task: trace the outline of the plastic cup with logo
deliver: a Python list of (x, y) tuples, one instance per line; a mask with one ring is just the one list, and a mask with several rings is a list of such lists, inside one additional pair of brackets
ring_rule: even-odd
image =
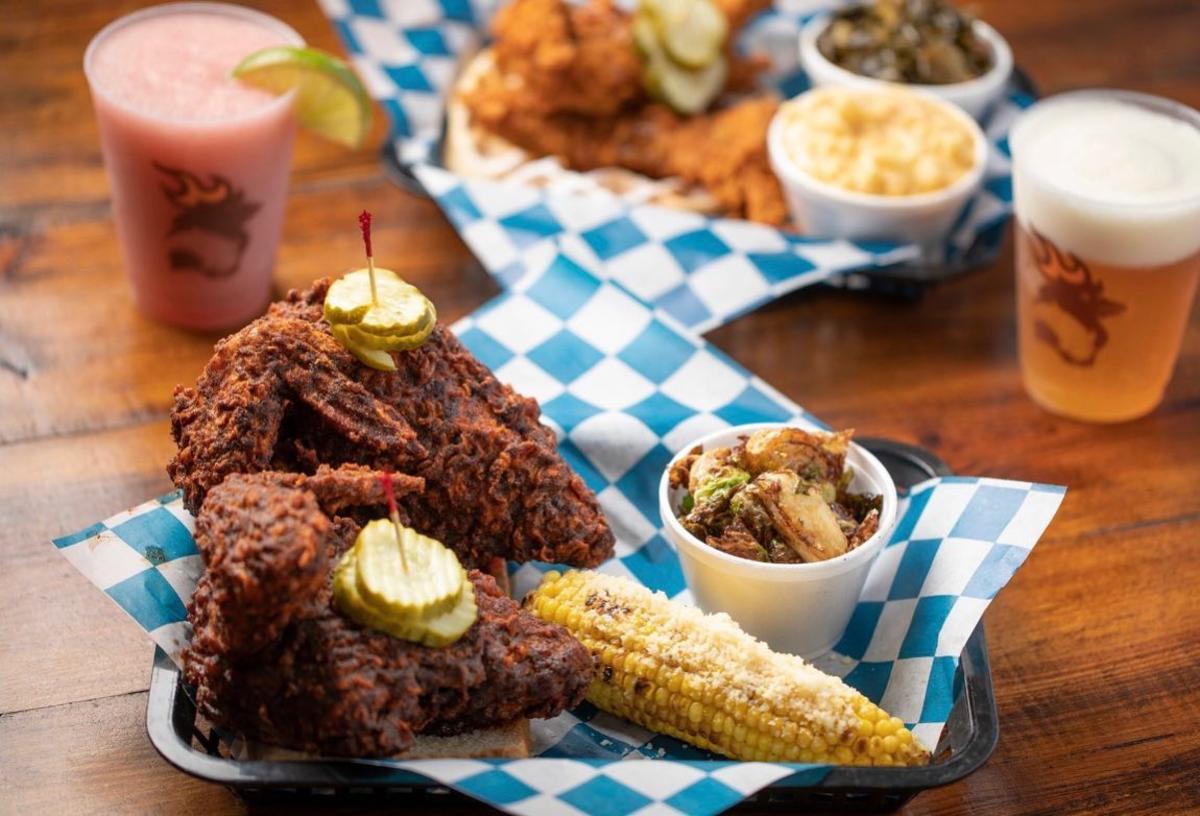
[(233, 80), (231, 70), (248, 54), (270, 46), (303, 44), (302, 38), (285, 24), (258, 11), (219, 3), (181, 3), (158, 6), (123, 17), (103, 29), (90, 44), (84, 58), (111, 187), (116, 226), (136, 304), (150, 317), (178, 326), (209, 331), (239, 326), (261, 313), (269, 302), (272, 272), (281, 230), (296, 125), (291, 94), (277, 96)]
[(1037, 403), (1054, 413), (1085, 421), (1118, 422), (1146, 415), (1158, 405), (1171, 378), (1200, 276), (1200, 113), (1175, 102), (1123, 91), (1078, 91), (1045, 99), (1027, 111), (1011, 133), (1016, 223), (1016, 290), (1020, 365), (1026, 390)]

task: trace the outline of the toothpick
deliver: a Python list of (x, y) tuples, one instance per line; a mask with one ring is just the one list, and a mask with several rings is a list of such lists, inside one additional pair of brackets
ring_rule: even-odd
[(389, 517), (394, 527), (402, 564), (403, 572), (408, 572), (408, 567), (404, 548), (401, 544), (402, 538), (402, 530), (395, 498), (390, 472), (384, 471), (381, 478), (382, 485), (389, 508)]
[(359, 215), (359, 223), (366, 252), (371, 292), (372, 304), (378, 306), (378, 299), (376, 285), (376, 280), (371, 239), (371, 214), (365, 210)]

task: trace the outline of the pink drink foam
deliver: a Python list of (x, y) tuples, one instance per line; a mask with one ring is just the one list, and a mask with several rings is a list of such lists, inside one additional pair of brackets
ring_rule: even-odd
[(220, 14), (196, 12), (181, 12), (148, 19), (113, 32), (96, 51), (91, 67), (93, 81), (114, 101), (148, 114), (187, 121), (207, 121), (234, 118), (269, 104), (275, 97), (269, 93), (241, 84), (231, 77), (231, 71), (245, 56), (267, 47), (286, 44), (287, 38), (280, 32), (248, 20)]

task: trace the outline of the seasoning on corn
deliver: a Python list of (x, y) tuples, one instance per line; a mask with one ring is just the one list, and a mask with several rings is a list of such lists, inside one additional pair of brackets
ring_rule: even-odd
[(598, 707), (645, 727), (738, 760), (810, 762), (868, 765), (917, 765), (927, 763), (930, 755), (898, 718), (892, 717), (837, 678), (827, 675), (795, 656), (777, 653), (745, 632), (725, 614), (707, 615), (694, 608), (678, 604), (630, 580), (588, 571), (570, 571), (565, 574), (547, 573), (542, 583), (524, 602), (540, 618), (563, 625), (590, 650), (597, 669), (586, 698)]

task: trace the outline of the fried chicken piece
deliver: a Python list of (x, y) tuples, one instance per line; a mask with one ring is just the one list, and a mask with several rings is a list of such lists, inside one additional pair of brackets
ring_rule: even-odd
[[(211, 490), (205, 505), (220, 509), (197, 517), (196, 543), (208, 570), (199, 582), (195, 594), (199, 618), (194, 642), (210, 639), (225, 644), (226, 651), (236, 654), (255, 652), (276, 638), (285, 626), (305, 608), (329, 572), (327, 538), (335, 528), (326, 514), (353, 507), (383, 507), (385, 503), (379, 473), (355, 466), (334, 469), (323, 466), (313, 475), (267, 472), (250, 476), (234, 474)], [(421, 492), (425, 483), (415, 476), (392, 476), (393, 490), (400, 495)]]
[(524, 104), (541, 112), (567, 112), (596, 116), (608, 116), (644, 96), (641, 79), (642, 65), (634, 47), (629, 17), (609, 0), (595, 0), (581, 6), (574, 6), (559, 0), (517, 0), (502, 7), (497, 13), (492, 24), (497, 62), (503, 72), (521, 84), (521, 98)]
[(779, 182), (770, 166), (766, 144), (768, 126), (780, 102), (772, 94), (746, 100), (712, 114), (687, 120), (678, 130), (665, 132), (667, 163), (667, 173), (704, 186), (729, 213), (756, 221), (778, 225), (787, 222), (788, 213)]
[[(185, 678), (196, 687), (196, 704), (208, 719), (265, 743), (332, 756), (386, 756), (407, 750), (416, 734), (428, 731), (447, 733), (503, 724), (519, 718), (552, 716), (581, 700), (593, 672), (588, 651), (562, 628), (537, 619), (504, 595), (490, 576), (471, 570), (480, 617), (461, 639), (444, 648), (427, 648), (363, 626), (339, 613), (332, 600), (331, 569), (361, 529), (352, 519), (326, 516), (318, 490), (332, 503), (377, 499), (371, 493), (346, 493), (343, 474), (329, 469), (310, 481), (292, 474), (265, 473), (231, 477), (210, 492), (197, 518), (197, 542), (207, 566), (188, 608), (195, 635), (183, 657)], [(421, 480), (395, 476), (397, 489), (418, 490)]]
[(398, 372), (380, 372), (363, 366), (335, 341), (320, 318), (328, 280), (272, 306), (266, 315), (221, 343), (195, 388), (177, 390), (171, 426), (180, 451), (167, 470), (184, 492), (186, 507), (196, 513), (207, 491), (231, 473), (267, 470), (314, 474), (321, 465), (358, 464), (374, 470), (395, 470), (425, 478), (425, 492), (397, 497), (412, 526), (452, 547), (466, 566), (486, 567), (494, 557), (594, 566), (613, 554), (613, 537), (594, 495), (558, 454), (553, 431), (540, 424), (538, 404), (503, 385), (440, 324), (421, 348), (395, 354)]

